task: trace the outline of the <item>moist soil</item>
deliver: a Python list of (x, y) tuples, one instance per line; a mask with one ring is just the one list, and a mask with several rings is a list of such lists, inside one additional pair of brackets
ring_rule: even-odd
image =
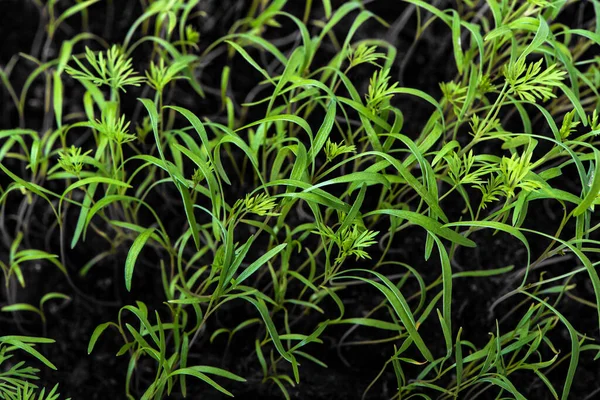
[[(18, 301), (36, 303), (39, 293), (60, 292), (71, 296), (71, 302), (50, 305), (47, 326), (28, 316), (0, 315), (0, 335), (16, 334), (41, 335), (56, 339), (56, 344), (41, 346), (41, 351), (57, 366), (58, 372), (42, 368), (42, 385), (60, 384), (60, 393), (73, 399), (123, 399), (128, 358), (114, 356), (122, 344), (117, 334), (104, 334), (91, 355), (87, 354), (88, 340), (95, 327), (101, 323), (115, 320), (122, 305), (143, 301), (152, 309), (164, 310), (160, 272), (154, 263), (155, 255), (146, 252), (136, 271), (133, 290), (127, 293), (121, 278), (127, 249), (121, 249), (91, 270), (84, 279), (76, 273), (95, 253), (107, 249), (106, 242), (90, 231), (86, 240), (67, 253), (66, 264), (72, 277), (74, 288), (56, 270), (47, 265), (32, 265), (26, 269), (27, 288), (17, 290)], [(345, 328), (326, 330), (323, 343), (307, 349), (328, 365), (327, 370), (305, 361), (301, 368), (301, 384), (289, 390), (292, 399), (359, 399), (390, 355), (391, 345), (369, 345), (351, 346), (352, 342), (378, 338), (378, 331), (360, 327), (344, 338)], [(415, 44), (416, 17), (402, 19), (407, 6), (401, 2), (373, 1), (367, 7), (392, 24), (386, 28), (370, 20), (356, 37), (383, 37), (398, 48), (398, 60), (391, 73), (403, 85), (418, 88), (436, 97), (440, 95), (439, 82), (451, 80), (456, 72), (450, 62), (452, 51), (446, 26), (435, 22)], [(491, 304), (517, 284), (504, 277), (457, 280), (454, 285), (453, 326), (463, 328), (463, 338), (479, 346), (486, 344), (498, 321), (500, 329), (514, 326), (520, 318), (519, 313), (503, 318), (521, 299), (508, 299), (490, 311)], [(49, 46), (43, 43), (43, 19), (33, 1), (5, 0), (0, 2), (0, 32), (3, 42), (0, 48), (0, 67), (4, 68), (21, 52), (42, 59), (55, 58), (62, 41), (76, 35), (77, 17), (70, 21)], [(203, 338), (190, 349), (190, 359), (206, 365), (220, 366), (245, 377), (248, 383), (226, 385), (238, 399), (281, 399), (281, 395), (275, 386), (261, 383), (262, 374), (253, 352), (256, 329), (235, 338), (228, 347), (225, 338), (219, 338), (211, 344)], [(188, 87), (180, 85), (167, 101), (190, 109), (200, 116), (218, 121), (224, 119), (218, 106), (221, 69), (226, 65), (232, 66), (232, 96), (237, 105), (243, 102), (262, 77), (240, 58), (229, 60), (226, 54), (219, 54), (203, 69), (201, 79), (208, 95), (202, 100)], [(474, 250), (460, 249), (452, 266), (457, 270), (490, 269), (512, 265), (523, 266), (527, 257), (520, 243), (507, 235), (482, 231), (473, 236), (479, 246)], [(2, 234), (13, 232), (20, 219), (26, 217), (26, 246), (60, 254), (60, 236), (50, 214), (41, 206), (25, 216), (19, 214), (20, 199), (14, 195), (4, 214), (18, 218), (5, 218)], [(138, 1), (114, 2), (113, 9), (101, 1), (91, 8), (90, 30), (111, 42), (120, 42), (140, 12)], [(200, 32), (202, 47), (225, 35), (234, 22), (244, 16), (250, 2), (227, 0), (203, 2), (208, 18), (192, 20)], [(396, 238), (391, 253), (395, 259), (416, 267), (428, 283), (437, 279), (439, 267), (434, 261), (423, 262), (424, 238), (416, 229)], [(571, 398), (582, 399), (598, 386), (600, 372), (590, 351), (582, 354)], [(40, 130), (48, 127), (43, 110), (44, 82), (39, 78), (32, 85), (26, 106), (24, 127)], [(426, 105), (409, 98), (397, 98), (396, 103), (406, 116), (406, 134), (415, 138), (431, 113)], [(550, 200), (530, 210), (526, 225), (550, 234), (556, 230), (561, 212)], [(176, 196), (166, 193), (150, 200), (163, 220), (172, 222), (168, 229), (177, 232), (185, 220)], [(560, 309), (579, 331), (593, 332), (597, 323), (591, 310), (572, 300), (564, 299)], [(363, 316), (383, 299), (365, 284), (352, 287), (350, 316)], [(213, 330), (255, 317), (255, 310), (243, 303), (234, 303), (209, 324), (208, 329)], [(6, 90), (0, 89), (0, 130), (18, 127), (19, 117)], [(396, 380), (392, 370), (388, 369), (365, 396), (373, 400), (393, 397)], [(35, 65), (21, 58), (12, 70), (11, 82), (18, 94)], [(533, 375), (522, 374), (513, 380), (529, 399), (543, 399), (547, 392), (538, 386), (530, 386)], [(123, 110), (136, 124), (143, 114), (136, 99), (142, 94), (133, 89), (123, 99)], [(81, 99), (81, 89), (73, 82), (66, 82), (65, 106), (72, 112), (81, 111)], [(131, 388), (138, 396), (152, 379), (152, 368), (141, 361)], [(426, 342), (439, 345), (431, 347), (434, 355), (445, 352), (439, 326), (424, 327), (420, 329)], [(224, 397), (219, 392), (190, 381), (189, 398), (219, 399)], [(567, 353), (570, 345), (567, 331), (558, 326), (552, 337), (556, 346)], [(450, 197), (441, 205), (451, 219), (462, 214), (462, 203)], [(360, 91), (367, 89), (369, 74), (359, 71), (350, 76)], [(554, 384), (560, 385), (567, 369), (565, 362), (548, 376)], [(581, 278), (576, 295), (592, 299), (590, 284)], [(533, 256), (540, 254), (548, 243), (530, 236)], [(0, 244), (0, 258), (5, 261), (12, 238), (4, 236)], [(571, 259), (551, 268), (551, 274), (557, 275), (573, 267)], [(70, 239), (77, 212), (67, 212), (66, 237)], [(294, 28), (283, 25), (282, 31), (266, 32), (266, 39), (286, 38), (285, 30)], [(339, 40), (352, 22), (346, 18), (335, 31)], [(304, 6), (290, 0), (289, 12), (301, 16)], [(242, 183), (233, 183), (230, 196), (246, 189)], [(576, 9), (562, 18), (576, 21), (582, 10)], [(408, 296), (418, 289), (416, 284), (409, 282), (404, 286)], [(452, 5), (446, 1), (436, 1), (440, 9)], [(142, 70), (147, 62), (141, 59), (135, 69)], [(335, 314), (335, 304), (326, 305), (329, 311)], [(0, 177), (2, 187), (8, 183), (7, 177)], [(58, 2), (58, 7), (65, 7), (71, 2)], [(303, 323), (310, 327), (310, 314)], [(3, 294), (0, 300), (4, 306), (7, 299)]]

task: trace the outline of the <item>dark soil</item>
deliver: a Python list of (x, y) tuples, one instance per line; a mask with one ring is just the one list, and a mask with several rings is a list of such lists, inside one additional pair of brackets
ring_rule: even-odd
[[(17, 334), (43, 335), (55, 339), (56, 344), (43, 346), (41, 350), (58, 368), (58, 372), (42, 369), (42, 385), (60, 384), (60, 393), (74, 399), (123, 399), (128, 358), (114, 356), (122, 344), (117, 334), (104, 335), (91, 355), (87, 354), (88, 339), (98, 324), (116, 319), (120, 306), (141, 300), (151, 308), (162, 309), (163, 297), (159, 270), (152, 264), (153, 256), (149, 251), (135, 275), (133, 292), (128, 293), (123, 286), (120, 266), (124, 264), (127, 249), (122, 249), (92, 269), (85, 278), (78, 277), (78, 271), (91, 257), (107, 247), (100, 237), (90, 232), (86, 241), (68, 253), (66, 262), (77, 291), (50, 265), (31, 265), (26, 268), (28, 287), (18, 292), (19, 301), (37, 302), (39, 293), (60, 292), (73, 297), (71, 302), (50, 306), (47, 326), (43, 327), (35, 316), (22, 316), (16, 319), (0, 314), (0, 335)], [(447, 60), (453, 55), (447, 28), (436, 22), (414, 45), (415, 17), (402, 20), (407, 4), (380, 0), (368, 3), (368, 8), (390, 22), (390, 28), (385, 28), (372, 21), (356, 37), (383, 37), (398, 48), (398, 60), (392, 73), (406, 86), (419, 88), (435, 96), (440, 95), (439, 82), (452, 80), (456, 72)], [(330, 367), (326, 370), (305, 360), (301, 369), (301, 384), (289, 391), (293, 399), (358, 399), (390, 355), (391, 345), (338, 346), (346, 329), (332, 329), (325, 333), (325, 342), (311, 348)], [(504, 278), (474, 279), (464, 278), (454, 283), (453, 326), (463, 328), (463, 338), (481, 347), (490, 339), (488, 333), (496, 331), (496, 320), (500, 320), (500, 328), (514, 326), (521, 316), (518, 312), (506, 319), (501, 317), (523, 299), (511, 298), (490, 311), (491, 304), (515, 285)], [(5, 68), (20, 52), (43, 59), (55, 57), (62, 41), (72, 36), (79, 25), (76, 17), (59, 33), (56, 41), (45, 50), (40, 38), (44, 36), (39, 11), (32, 0), (0, 0), (0, 68)], [(276, 387), (262, 384), (260, 368), (253, 354), (256, 330), (249, 329), (246, 337), (239, 337), (227, 348), (225, 340), (217, 339), (212, 345), (205, 341), (196, 344), (190, 351), (190, 357), (208, 365), (222, 366), (247, 378), (249, 383), (226, 386), (240, 399), (282, 399)], [(223, 118), (218, 107), (220, 72), (226, 63), (236, 69), (232, 79), (233, 97), (237, 104), (244, 102), (261, 77), (242, 60), (228, 60), (226, 54), (221, 54), (202, 70), (201, 82), (207, 87), (207, 98), (201, 99), (188, 87), (181, 85), (170, 99), (172, 103), (186, 107), (200, 115), (218, 120)], [(455, 269), (493, 269), (515, 264), (517, 270), (525, 264), (525, 253), (521, 243), (503, 234), (482, 231), (473, 236), (482, 250), (460, 250), (456, 256)], [(107, 8), (105, 1), (94, 5), (90, 30), (112, 42), (121, 42), (127, 30), (139, 14), (139, 1), (113, 1), (114, 9)], [(195, 20), (204, 47), (225, 34), (232, 23), (242, 17), (250, 2), (231, 0), (202, 2), (209, 17)], [(60, 234), (40, 201), (26, 221), (27, 246), (60, 254)], [(429, 284), (438, 277), (439, 266), (435, 261), (423, 262), (424, 238), (418, 231), (397, 238), (392, 251), (397, 260), (417, 267)], [(583, 398), (599, 386), (600, 372), (591, 352), (582, 355), (572, 393), (574, 399)], [(39, 78), (30, 90), (23, 127), (39, 130), (47, 126), (43, 113), (43, 81)], [(407, 136), (416, 137), (430, 114), (429, 106), (406, 98), (397, 98), (398, 105), (408, 117), (405, 126)], [(597, 332), (597, 322), (592, 312), (573, 300), (561, 302), (561, 311), (581, 332)], [(13, 195), (5, 212), (0, 243), (0, 259), (6, 260), (14, 229), (19, 220), (20, 197)], [(376, 291), (364, 286), (353, 288), (350, 316), (361, 316), (383, 300)], [(532, 208), (526, 224), (540, 231), (553, 232), (559, 224), (550, 205)], [(255, 310), (242, 303), (233, 303), (210, 328), (229, 326), (255, 315)], [(177, 229), (185, 219), (177, 202), (165, 194), (164, 198), (149, 199), (157, 205), (157, 211)], [(6, 90), (0, 86), (0, 130), (19, 126), (19, 116)], [(392, 370), (388, 369), (369, 392), (367, 398), (382, 399), (393, 396), (396, 380)], [(11, 82), (18, 94), (35, 65), (20, 58), (11, 75)], [(133, 119), (132, 126), (141, 120), (137, 91), (133, 88), (125, 99), (124, 111)], [(530, 399), (544, 399), (548, 392), (539, 387), (529, 387), (532, 377), (523, 375), (520, 388)], [(190, 398), (217, 399), (224, 398), (218, 392), (190, 382)], [(345, 343), (377, 338), (377, 330), (360, 327), (345, 339)], [(423, 334), (426, 342), (439, 344), (433, 354), (445, 352), (438, 326), (432, 326), (433, 335)], [(558, 327), (555, 344), (568, 353), (569, 339), (565, 329)], [(463, 205), (460, 201), (448, 200), (443, 206), (448, 215), (461, 215)], [(152, 374), (151, 370), (136, 377), (133, 390), (143, 390)], [(531, 237), (533, 257), (539, 255), (548, 242)], [(576, 295), (591, 299), (592, 288), (582, 279)], [(573, 260), (567, 260), (551, 269), (557, 275), (571, 267)], [(559, 383), (567, 369), (564, 362), (550, 377)], [(369, 76), (357, 74), (352, 77), (364, 91)], [(352, 20), (346, 19), (335, 33), (341, 39)], [(290, 0), (290, 12), (302, 16), (303, 7)], [(72, 82), (67, 88), (76, 100), (82, 95)], [(69, 226), (73, 226), (78, 214), (73, 210), (67, 213)], [(410, 280), (405, 287), (409, 295), (419, 288)], [(448, 6), (450, 1), (435, 1), (439, 9)], [(57, 2), (63, 9), (72, 2)], [(272, 37), (286, 37), (280, 32), (273, 32)], [(0, 184), (5, 187), (7, 177), (0, 177)], [(65, 104), (74, 111), (81, 105)], [(7, 300), (3, 293), (0, 302), (3, 306)], [(70, 239), (72, 227), (64, 235)], [(334, 314), (336, 305), (328, 304)], [(237, 186), (230, 195), (236, 196)], [(140, 61), (140, 70), (146, 61)]]

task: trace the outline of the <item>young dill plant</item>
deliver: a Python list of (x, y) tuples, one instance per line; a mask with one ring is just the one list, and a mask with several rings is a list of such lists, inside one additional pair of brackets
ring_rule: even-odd
[(194, 46), (198, 44), (200, 40), (200, 34), (193, 26), (189, 25), (188, 24), (185, 28), (185, 38), (188, 44), (193, 44)]
[(475, 163), (475, 157), (472, 150), (461, 158), (455, 151), (450, 155), (445, 157), (446, 162), (448, 163), (449, 171), (449, 177), (455, 186), (464, 184), (479, 185), (483, 183), (481, 177), (489, 172), (485, 167), (478, 168), (472, 171)]
[(478, 115), (474, 114), (469, 122), (470, 130), (471, 135), (476, 139), (482, 138), (487, 135), (493, 134), (495, 132), (501, 132), (503, 131), (500, 119), (498, 118), (486, 119), (482, 120)]
[(254, 196), (248, 195), (243, 199), (239, 199), (234, 205), (233, 209), (237, 209), (244, 213), (250, 213), (255, 214), (259, 216), (276, 216), (280, 214), (273, 212), (277, 205), (277, 201), (266, 193), (261, 193)]
[(105, 85), (111, 88), (111, 95), (113, 99), (117, 96), (119, 90), (126, 92), (125, 86), (138, 86), (144, 82), (144, 78), (140, 76), (136, 76), (136, 72), (133, 70), (131, 58), (126, 58), (121, 49), (117, 45), (113, 45), (110, 49), (105, 52), (101, 52), (95, 53), (86, 46), (85, 57), (92, 70), (88, 69), (80, 60), (75, 57), (73, 59), (77, 65), (78, 69), (68, 66), (65, 68), (66, 72), (76, 79), (83, 82), (88, 82), (98, 87)]
[(100, 120), (91, 121), (87, 123), (88, 126), (96, 130), (110, 141), (118, 145), (121, 145), (135, 140), (136, 136), (129, 133), (130, 122), (125, 120), (125, 115), (117, 116), (117, 110), (116, 105), (112, 106), (108, 106), (103, 109)]
[(324, 151), (326, 156), (327, 162), (330, 162), (337, 157), (343, 154), (352, 153), (356, 153), (356, 147), (353, 145), (348, 145), (332, 142), (329, 138), (325, 144)]
[(504, 66), (504, 75), (509, 86), (509, 94), (513, 93), (518, 96), (521, 100), (528, 102), (535, 103), (537, 98), (544, 101), (557, 97), (553, 92), (554, 88), (559, 86), (566, 75), (565, 71), (558, 70), (556, 64), (551, 65), (543, 71), (540, 69), (544, 60), (543, 58), (536, 62), (526, 65), (525, 58), (520, 58), (515, 62), (511, 62)]
[(364, 250), (378, 242), (375, 239), (379, 232), (366, 229), (360, 227), (356, 224), (353, 224), (352, 227), (346, 228), (339, 231), (337, 236), (338, 240), (339, 252), (336, 262), (340, 264), (349, 256), (355, 256), (356, 260), (361, 259), (371, 259), (370, 255)]
[(71, 145), (71, 147), (64, 150), (59, 150), (59, 156), (58, 163), (65, 171), (70, 173), (78, 177), (82, 170), (84, 163), (85, 159), (91, 152), (91, 150), (86, 151), (85, 153), (81, 153), (82, 149)]
[(468, 87), (456, 83), (456, 82), (451, 81), (449, 82), (444, 82), (440, 83), (440, 88), (442, 92), (444, 100), (453, 107), (453, 111), (455, 115), (459, 115), (460, 111), (464, 104), (467, 95)]
[(0, 372), (0, 399), (9, 400), (58, 400), (61, 398), (58, 392), (58, 383), (49, 392), (44, 388), (40, 388), (31, 382), (41, 379), (39, 375), (40, 370), (23, 361), (15, 361), (16, 355), (15, 350), (21, 350), (36, 358), (48, 367), (55, 369), (57, 368), (34, 348), (37, 344), (44, 344), (53, 343), (55, 340), (38, 337), (18, 336), (0, 336)]
[[(192, 190), (194, 190), (207, 178), (204, 174), (201, 169), (197, 168), (196, 170), (195, 168), (191, 178), (193, 186), (192, 185)], [(209, 160), (206, 161), (206, 166), (208, 169), (207, 173), (210, 173), (214, 171), (214, 167), (213, 163)]]
[(318, 235), (327, 240), (331, 250), (331, 246), (336, 245), (338, 252), (333, 264), (328, 271), (326, 269), (325, 278), (326, 282), (332, 276), (337, 273), (347, 258), (351, 256), (355, 256), (357, 261), (360, 259), (372, 259), (366, 249), (377, 243), (376, 238), (379, 232), (370, 230), (366, 228), (361, 224), (354, 222), (350, 227), (342, 227), (336, 231), (324, 224), (318, 224), (317, 230), (311, 232)]
[(389, 108), (389, 102), (395, 93), (395, 90), (399, 84), (397, 81), (390, 85), (390, 72), (389, 67), (385, 69), (380, 69), (375, 71), (371, 78), (366, 96), (366, 105), (368, 109), (377, 115)]
[(118, 102), (106, 102), (104, 107), (101, 111), (101, 118), (93, 121), (82, 122), (78, 125), (91, 128), (98, 132), (99, 138), (99, 143), (105, 141), (108, 145), (109, 153), (104, 156), (103, 160), (112, 171), (116, 178), (119, 173), (120, 168), (125, 160), (124, 158), (122, 146), (137, 139), (136, 135), (129, 133), (130, 122), (126, 120), (125, 115), (118, 116)]
[(493, 175), (484, 183), (474, 185), (482, 192), (482, 198), (480, 202), (480, 209), (487, 209), (488, 204), (499, 201), (501, 197), (505, 195), (505, 191), (504, 184), (502, 177), (498, 175)]
[(348, 56), (349, 64), (348, 70), (356, 66), (366, 63), (373, 65), (379, 68), (381, 67), (377, 63), (378, 60), (386, 56), (382, 53), (377, 53), (377, 46), (370, 46), (365, 43), (361, 43), (355, 48), (349, 48), (347, 58)]
[(187, 78), (177, 75), (186, 68), (187, 68), (190, 63), (197, 58), (194, 56), (184, 56), (179, 59), (170, 65), (166, 67), (164, 58), (161, 58), (158, 63), (151, 62), (149, 71), (146, 71), (147, 83), (158, 92), (162, 93), (165, 87), (174, 80)]
[(541, 187), (539, 182), (527, 178), (527, 176), (531, 171), (531, 152), (527, 152), (522, 155), (514, 154), (510, 157), (502, 157), (502, 159), (498, 173), (503, 178), (504, 184), (505, 197), (510, 198), (514, 196), (517, 189), (521, 189), (527, 191), (532, 191)]
[[(77, 261), (86, 250), (107, 238), (111, 246), (93, 247), (78, 283), (95, 289), (94, 274), (83, 279), (93, 264), (114, 268), (129, 292), (133, 278), (153, 290), (123, 293), (113, 284), (121, 312), (108, 306), (110, 316), (118, 319), (77, 335), (87, 339), (90, 352), (104, 331), (114, 337), (98, 351), (129, 357), (124, 398), (196, 398), (206, 384), (226, 396), (234, 396), (220, 382), (228, 379), (244, 383), (238, 372), (252, 378), (248, 384), (269, 384), (289, 399), (288, 388), (300, 383), (300, 364), (326, 365), (311, 351), (327, 337), (339, 348), (351, 344), (390, 357), (367, 390), (380, 391), (368, 397), (403, 399), (437, 392), (442, 398), (524, 397), (516, 385), (537, 374), (537, 388), (547, 385), (550, 393), (534, 397), (568, 398), (580, 351), (597, 350), (557, 312), (561, 297), (585, 307), (600, 308), (600, 281), (588, 254), (598, 245), (591, 211), (600, 203), (597, 88), (600, 85), (599, 57), (587, 59), (598, 35), (588, 30), (600, 10), (592, 7), (584, 30), (557, 21), (555, 14), (578, 1), (525, 0), (461, 1), (449, 10), (437, 10), (433, 1), (411, 0), (416, 21), (415, 41), (434, 43), (448, 60), (431, 60), (402, 88), (389, 71), (413, 66), (407, 49), (368, 35), (364, 21), (381, 18), (366, 11), (368, 1), (306, 1), (305, 20), (294, 16), (294, 0), (254, 0), (227, 34), (199, 49), (201, 17), (220, 18), (198, 0), (147, 0), (134, 10), (142, 10), (119, 44), (71, 58), (71, 49), (93, 42), (108, 43), (86, 27), (61, 47), (57, 60), (44, 59), (27, 80), (20, 96), (8, 82), (12, 66), (0, 70), (1, 86), (13, 98), (22, 129), (0, 130), (0, 168), (13, 182), (0, 188), (0, 219), (19, 219), (0, 227), (0, 239), (19, 238), (5, 246), (9, 264), (0, 261), (7, 289), (25, 285), (26, 267), (42, 251), (18, 251), (21, 239), (36, 241), (40, 235), (27, 234), (55, 215), (60, 244), (47, 239), (47, 245), (61, 247), (61, 255), (43, 260)], [(51, 369), (52, 365), (32, 350), (50, 340), (0, 337), (0, 400), (58, 400), (32, 384), (40, 371), (12, 360), (14, 349), (26, 351)], [(54, 9), (56, 1), (43, 2), (51, 32), (62, 22), (61, 34), (48, 41), (52, 55), (58, 40), (85, 25), (89, 16), (82, 11), (97, 0), (72, 2), (77, 4), (66, 11)], [(223, 350), (227, 356), (234, 333), (244, 330), (244, 341), (234, 346), (247, 352), (223, 365), (231, 371), (201, 364)], [(502, 257), (478, 257), (486, 251), (507, 248), (498, 245), (506, 234), (523, 242), (528, 262), (504, 253)], [(507, 283), (483, 310), (463, 276), (487, 289)], [(548, 215), (540, 199), (567, 210), (554, 226), (527, 228)], [(519, 299), (501, 323), (487, 325), (495, 304), (516, 295)], [(571, 357), (567, 378), (555, 374), (564, 388), (560, 395), (543, 373)], [(570, 251), (561, 276), (545, 275), (547, 260)], [(46, 113), (38, 128), (35, 117), (23, 116), (33, 101), (44, 104)], [(556, 337), (571, 337), (571, 348), (555, 348), (546, 332), (563, 329)], [(376, 289), (373, 300), (356, 307), (357, 290)], [(517, 274), (536, 268), (536, 279), (510, 286)], [(50, 78), (41, 99), (28, 84)], [(83, 88), (62, 84), (62, 68)], [(480, 327), (460, 326), (466, 316), (481, 319)], [(469, 341), (492, 331), (488, 346)], [(223, 333), (230, 334), (226, 349), (215, 340)], [(528, 239), (547, 240), (547, 246), (529, 246)], [(63, 240), (72, 234), (73, 258)], [(405, 96), (397, 108), (391, 104), (395, 94)], [(503, 233), (488, 241), (482, 231)], [(120, 333), (123, 347), (110, 350)], [(296, 394), (302, 396), (314, 391), (296, 387)], [(254, 183), (251, 195), (238, 188)], [(409, 247), (409, 257), (392, 247)], [(280, 24), (278, 19), (292, 17), (293, 23)], [(85, 191), (82, 197), (70, 195), (72, 190)], [(257, 358), (253, 366), (238, 360)], [(149, 265), (142, 274), (134, 265)], [(590, 131), (575, 138), (589, 124)]]
[(498, 201), (500, 197), (505, 197), (507, 202), (516, 195), (517, 188), (528, 192), (539, 189), (542, 187), (538, 181), (528, 178), (531, 171), (531, 151), (527, 151), (521, 155), (514, 153), (509, 157), (503, 156), (497, 168), (491, 167), (488, 169), (492, 174), (486, 182), (477, 182), (474, 186), (478, 188), (482, 193), (481, 208), (485, 209), (487, 204), (493, 202)]
[(575, 121), (574, 119), (576, 111), (574, 108), (572, 111), (566, 113), (563, 119), (561, 127), (559, 132), (562, 139), (564, 140), (568, 138), (576, 129), (580, 122), (581, 121)]

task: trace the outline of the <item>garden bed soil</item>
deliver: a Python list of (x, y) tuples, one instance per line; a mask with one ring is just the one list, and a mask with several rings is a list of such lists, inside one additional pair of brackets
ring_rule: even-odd
[[(115, 320), (120, 306), (140, 300), (159, 309), (164, 299), (157, 268), (152, 268), (153, 255), (147, 254), (136, 274), (134, 288), (130, 294), (125, 289), (120, 275), (127, 248), (93, 268), (85, 278), (78, 277), (77, 272), (104, 245), (100, 238), (90, 233), (74, 252), (69, 252), (67, 265), (79, 292), (74, 291), (61, 274), (47, 266), (27, 271), (28, 287), (21, 297), (35, 299), (37, 293), (60, 292), (71, 296), (71, 302), (49, 308), (47, 327), (43, 327), (35, 317), (23, 317), (18, 327), (9, 316), (2, 316), (0, 335), (17, 334), (43, 335), (55, 339), (55, 344), (42, 346), (40, 351), (57, 366), (58, 371), (42, 370), (42, 385), (60, 384), (60, 392), (73, 400), (123, 398), (128, 358), (114, 356), (122, 344), (118, 335), (104, 335), (90, 356), (86, 353), (91, 332), (101, 323)], [(345, 329), (332, 329), (325, 334), (325, 343), (314, 346), (328, 370), (304, 361), (301, 370), (301, 384), (289, 390), (292, 399), (309, 400), (358, 399), (378, 372), (389, 356), (389, 345), (336, 346)], [(452, 55), (446, 27), (435, 25), (413, 47), (414, 17), (401, 30), (392, 25), (397, 33), (393, 40), (399, 51), (399, 62), (393, 69), (404, 85), (419, 88), (435, 96), (440, 95), (439, 82), (450, 80), (456, 74), (452, 63), (446, 62)], [(514, 284), (500, 278), (464, 278), (454, 283), (453, 325), (463, 327), (463, 338), (479, 345), (485, 344), (496, 327), (496, 321), (520, 299), (510, 299), (489, 312), (490, 306)], [(211, 346), (204, 340), (189, 351), (191, 355), (207, 365), (221, 366), (249, 379), (247, 383), (226, 385), (240, 399), (282, 399), (275, 385), (262, 385), (260, 367), (252, 355), (254, 335), (247, 338), (236, 338), (228, 350), (225, 341), (218, 339)], [(0, 31), (3, 41), (0, 51), (0, 66), (5, 66), (17, 53), (41, 52), (37, 40), (40, 16), (31, 1), (5, 0), (0, 5)], [(524, 253), (521, 244), (506, 235), (488, 233), (474, 235), (479, 249), (459, 251), (454, 268), (489, 269), (524, 264)], [(242, 1), (207, 2), (210, 24), (198, 24), (204, 44), (225, 34), (230, 24), (243, 14)], [(102, 3), (94, 6), (91, 30), (109, 34), (108, 40), (119, 42), (137, 14), (137, 7), (114, 2), (118, 18), (106, 22)], [(402, 236), (394, 246), (394, 256), (422, 271), (425, 278), (434, 281), (439, 267), (433, 262), (423, 262), (424, 236), (416, 234)], [(60, 254), (60, 242), (56, 228), (45, 225), (46, 216), (33, 214), (31, 218), (29, 246)], [(589, 353), (584, 353), (579, 367), (571, 398), (583, 399), (600, 380), (600, 372)], [(407, 116), (407, 135), (414, 135), (424, 125), (429, 115), (424, 104), (398, 98), (399, 106)], [(194, 92), (179, 90), (172, 100), (202, 115), (218, 114), (214, 95), (200, 101)], [(234, 95), (240, 102), (259, 79), (251, 65), (236, 61), (232, 85), (238, 92)], [(383, 298), (366, 284), (354, 287), (353, 313), (359, 316), (369, 310)], [(34, 94), (27, 104), (26, 116), (37, 115), (37, 119), (28, 117), (26, 127), (39, 130), (44, 124), (42, 105), (42, 83), (36, 83), (30, 92)], [(590, 333), (590, 312), (574, 301), (564, 301), (562, 310), (576, 327)], [(528, 222), (538, 230), (552, 232), (558, 224), (550, 209), (541, 206), (531, 209)], [(389, 368), (369, 392), (367, 398), (381, 399), (393, 396), (397, 378)], [(391, 22), (400, 20), (407, 7), (399, 2), (371, 2), (368, 6)], [(1, 130), (18, 125), (18, 116), (6, 93), (0, 89), (1, 108), (0, 114)], [(217, 58), (203, 73), (202, 81), (207, 87), (219, 88), (221, 63)], [(11, 77), (16, 90), (20, 90), (33, 65), (21, 59)], [(225, 318), (232, 321), (255, 317), (256, 312), (249, 306), (241, 304), (232, 306)], [(221, 399), (222, 395), (204, 385), (190, 384), (190, 398)], [(528, 387), (530, 376), (518, 377), (523, 384), (520, 388), (532, 399), (542, 399), (540, 387)], [(446, 201), (443, 206), (448, 215), (461, 215), (462, 205), (458, 202)], [(138, 93), (133, 88), (126, 98), (126, 110), (136, 111)], [(358, 328), (347, 341), (374, 337), (372, 330)], [(422, 334), (426, 342), (439, 344), (439, 348), (432, 348), (435, 355), (444, 350), (443, 339)], [(137, 376), (132, 388), (143, 388), (152, 374)], [(559, 330), (564, 337), (556, 337), (556, 342), (566, 349), (570, 345), (566, 330)], [(173, 212), (168, 218), (177, 225), (186, 219), (184, 214)], [(382, 36), (389, 32), (373, 23), (373, 31), (360, 33), (371, 37), (375, 31)], [(548, 243), (531, 238), (534, 255)], [(520, 318), (518, 314), (501, 322), (512, 327)], [(555, 369), (553, 376), (560, 380), (567, 366)], [(582, 286), (580, 296), (589, 296), (592, 290)], [(369, 77), (354, 76), (364, 87)], [(71, 211), (68, 224), (72, 227), (77, 214)], [(15, 196), (14, 210), (7, 210), (7, 214), (17, 212), (18, 204)], [(7, 249), (2, 246), (0, 258), (5, 259)], [(58, 38), (66, 37), (71, 33), (63, 31)], [(65, 234), (70, 238), (72, 228)], [(252, 260), (259, 255), (248, 255)]]

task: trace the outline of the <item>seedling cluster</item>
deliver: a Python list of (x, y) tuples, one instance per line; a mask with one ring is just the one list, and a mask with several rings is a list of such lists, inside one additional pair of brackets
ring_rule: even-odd
[[(567, 0), (404, 0), (381, 6), (386, 1), (251, 0), (231, 7), (240, 15), (215, 39), (202, 26), (221, 26), (228, 3), (195, 0), (87, 1), (26, 0), (40, 12), (42, 26), (31, 52), (15, 54), (0, 69), (3, 114), (0, 135), (0, 258), (4, 288), (0, 337), (0, 399), (59, 400), (56, 370), (74, 367), (67, 362), (55, 365), (50, 354), (71, 353), (69, 336), (54, 327), (76, 310), (94, 309), (103, 319), (76, 331), (95, 365), (117, 358), (118, 398), (151, 400), (253, 392), (285, 399), (322, 398), (309, 391), (315, 375), (344, 369), (358, 371), (354, 393), (343, 398), (438, 399), (592, 399), (600, 388), (591, 387), (583, 374), (597, 368), (600, 306), (598, 209), (600, 203), (599, 96), (600, 2)], [(408, 74), (406, 65), (421, 52), (437, 75)], [(134, 15), (126, 29), (115, 22)], [(436, 43), (435, 51), (420, 46), (427, 41)]]

